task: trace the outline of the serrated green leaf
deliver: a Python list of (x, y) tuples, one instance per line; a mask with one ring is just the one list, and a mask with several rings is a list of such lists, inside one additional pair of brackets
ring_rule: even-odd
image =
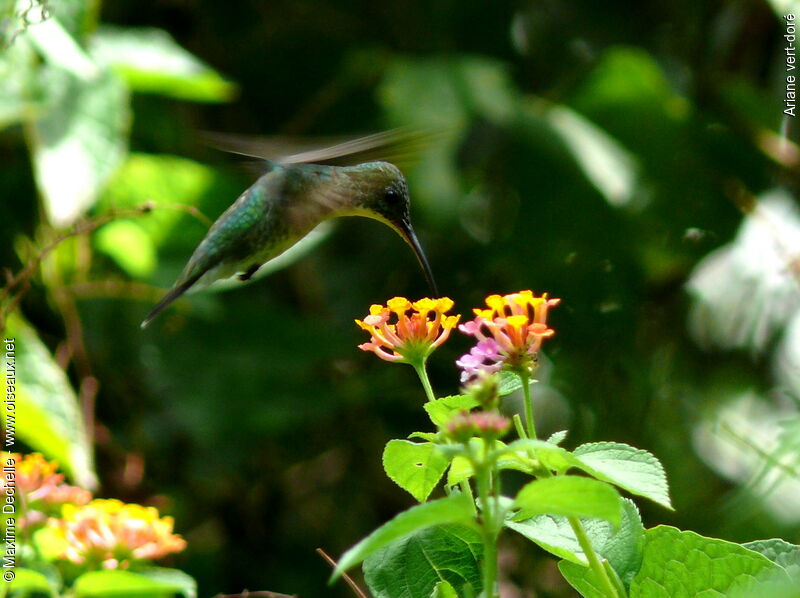
[(47, 100), (46, 110), (33, 126), (31, 142), (36, 183), (44, 199), (45, 210), (50, 222), (59, 227), (67, 226), (94, 204), (101, 190), (121, 163), (127, 150), (127, 135), (131, 117), (127, 90), (113, 73), (101, 72), (92, 78), (82, 79), (67, 71), (45, 64), (42, 69), (42, 80), (48, 84), (45, 93)]
[(454, 395), (427, 402), (424, 407), (431, 420), (437, 427), (441, 427), (445, 425), (457, 414), (463, 410), (469, 410), (477, 406), (478, 402), (472, 397), (467, 395)]
[(10, 591), (9, 596), (16, 597), (28, 596), (29, 594), (55, 596), (55, 592), (46, 576), (37, 571), (21, 567), (17, 567), (13, 569), (14, 575), (14, 579), (8, 586)]
[(776, 538), (774, 539), (760, 540), (744, 543), (744, 547), (762, 554), (775, 563), (784, 568), (789, 576), (796, 584), (800, 584), (800, 546), (785, 541), (781, 539)]
[(160, 29), (147, 28), (137, 29), (101, 26), (91, 40), (91, 54), (100, 64), (109, 66), (121, 75), (133, 91), (161, 94), (186, 100), (205, 102), (225, 102), (231, 100), (236, 92), (236, 86), (222, 77), (214, 70), (176, 43), (169, 33)]
[[(2, 410), (3, 422), (7, 437), (12, 427), (17, 438), (49, 458), (58, 461), (61, 467), (77, 484), (91, 489), (96, 486), (96, 479), (93, 469), (91, 445), (87, 438), (77, 398), (64, 372), (56, 363), (32, 327), (15, 313), (8, 318), (4, 339), (14, 339), (14, 365), (15, 409), (10, 411), (6, 408)], [(0, 373), (4, 387), (10, 383), (9, 366), (5, 365)], [(9, 361), (9, 344), (4, 342), (3, 350), (6, 365)]]
[(346, 570), (360, 563), (371, 554), (383, 548), (404, 535), (432, 526), (450, 523), (458, 523), (469, 524), (472, 520), (474, 506), (468, 497), (454, 493), (448, 497), (417, 505), (400, 514), (373, 532), (350, 549), (339, 560), (331, 579), (335, 580)]
[(515, 507), (521, 510), (514, 520), (527, 519), (535, 515), (544, 514), (560, 515), (568, 517), (593, 517), (607, 520), (616, 527), (620, 525), (622, 508), (621, 498), (613, 487), (603, 482), (587, 478), (566, 475), (536, 480), (529, 483), (520, 490), (515, 499)]
[(438, 483), (447, 467), (450, 460), (431, 443), (416, 443), (404, 440), (390, 440), (384, 450), (382, 459), (384, 470), (391, 479), (420, 502), (424, 502)]
[(172, 576), (155, 573), (151, 576), (143, 572), (137, 573), (120, 570), (108, 570), (104, 571), (92, 571), (84, 574), (77, 578), (74, 585), (75, 598), (172, 598), (177, 594), (185, 598), (195, 598), (194, 590), (188, 590), (185, 586), (187, 576)]
[[(501, 396), (505, 396), (523, 388), (522, 383), (518, 375), (507, 371), (502, 371), (497, 374), (499, 379), (498, 390), (498, 394)], [(532, 385), (535, 381), (531, 380)]]
[(610, 442), (600, 442), (581, 445), (572, 452), (577, 459), (577, 466), (596, 478), (616, 485), (633, 494), (647, 498), (667, 508), (672, 509), (665, 472), (659, 460), (649, 452), (620, 443)]
[[(728, 596), (734, 593), (748, 592), (763, 583), (778, 583), (785, 584), (790, 581), (786, 572), (763, 555), (731, 542), (702, 536), (694, 532), (684, 531), (668, 526), (659, 526), (646, 531), (642, 567), (631, 583), (630, 598), (692, 598), (696, 596)], [(771, 594), (758, 594), (766, 597)]]
[(374, 598), (429, 598), (433, 596), (454, 597), (467, 585), (472, 586), (474, 596), (480, 591), (481, 582), (480, 559), (482, 552), (482, 545), (479, 533), (471, 528), (457, 525), (448, 525), (427, 528), (404, 536), (365, 559), (363, 570), (366, 582)]
[(553, 444), (558, 445), (567, 437), (568, 431), (563, 429), (562, 431), (558, 431), (552, 434), (546, 441)]
[[(623, 498), (621, 522), (617, 531), (609, 521), (598, 519), (582, 519), (581, 522), (594, 548), (600, 556), (607, 559), (625, 585), (628, 585), (640, 568), (644, 541), (644, 530), (638, 510), (633, 502)], [(549, 552), (568, 561), (584, 566), (589, 563), (567, 519), (561, 516), (547, 515), (538, 515), (522, 521), (506, 520), (505, 526), (519, 533)]]
[(96, 248), (116, 261), (118, 265), (133, 277), (143, 278), (149, 275), (155, 268), (157, 262), (155, 246), (150, 236), (136, 223), (126, 220), (119, 220), (108, 223), (99, 229), (94, 236), (94, 241)]

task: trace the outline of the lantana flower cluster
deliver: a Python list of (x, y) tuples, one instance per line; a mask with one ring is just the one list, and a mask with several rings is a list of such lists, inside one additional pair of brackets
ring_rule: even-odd
[[(3, 452), (2, 457), (5, 468), (3, 483), (5, 495), (17, 496), (19, 512), (23, 515), (17, 521), (18, 525), (29, 528), (46, 527), (59, 558), (90, 568), (128, 568), (133, 562), (157, 559), (185, 548), (186, 542), (178, 535), (173, 533), (173, 520), (169, 517), (161, 517), (155, 508), (108, 499), (94, 499), (88, 490), (64, 483), (64, 475), (58, 472), (58, 463), (46, 459), (39, 453), (25, 455)], [(13, 465), (13, 474), (8, 468)]]
[[(546, 323), (548, 310), (559, 303), (560, 299), (548, 298), (546, 293), (538, 297), (529, 289), (505, 295), (492, 294), (486, 298), (486, 308), (474, 309), (475, 318), (458, 326), (460, 331), (477, 339), (476, 345), (455, 363), (462, 369), (461, 383), (473, 382), (481, 373), (490, 374), (504, 369), (521, 374), (529, 374), (536, 367), (536, 356), (544, 339), (555, 333)], [(453, 306), (453, 301), (446, 297), (438, 299), (423, 298), (413, 303), (404, 297), (394, 297), (385, 306), (377, 304), (371, 306), (369, 315), (362, 320), (356, 320), (357, 325), (371, 334), (371, 340), (358, 346), (361, 350), (373, 352), (383, 360), (413, 364), (424, 360), (449, 337), (450, 332), (458, 323), (460, 315), (445, 315)]]
[(64, 474), (57, 473), (58, 463), (46, 460), (40, 453), (24, 454), (4, 452), (0, 456), (4, 465), (13, 465), (14, 475), (3, 475), (3, 487), (6, 494), (16, 495), (21, 501), (26, 515), (17, 521), (20, 526), (35, 526), (45, 523), (48, 517), (59, 513), (63, 504), (85, 505), (93, 497), (88, 490), (64, 483)]
[(486, 298), (487, 309), (478, 308), (474, 310), (475, 318), (459, 326), (460, 331), (477, 339), (476, 345), (455, 363), (462, 369), (461, 379), (462, 383), (471, 381), (481, 372), (493, 373), (504, 369), (527, 376), (536, 366), (536, 357), (544, 339), (552, 336), (554, 332), (546, 323), (548, 310), (559, 303), (560, 299), (548, 299), (547, 294), (537, 297), (528, 289), (519, 292), (505, 295), (491, 295)]
[(115, 499), (96, 499), (84, 506), (64, 505), (62, 519), (51, 519), (50, 527), (62, 547), (60, 556), (76, 564), (107, 569), (126, 569), (135, 561), (159, 559), (171, 553), (182, 551), (187, 543), (178, 535), (173, 533), (174, 520), (170, 517), (160, 517), (155, 507), (146, 507), (136, 504), (127, 504)]
[(358, 346), (365, 351), (372, 351), (383, 360), (414, 364), (424, 361), (435, 349), (447, 340), (451, 331), (459, 321), (460, 316), (445, 315), (453, 306), (453, 301), (447, 297), (436, 299), (425, 298), (412, 302), (404, 297), (395, 297), (388, 300), (386, 306), (375, 304), (370, 307), (370, 313), (362, 320), (355, 320), (357, 325), (371, 334), (371, 340)]

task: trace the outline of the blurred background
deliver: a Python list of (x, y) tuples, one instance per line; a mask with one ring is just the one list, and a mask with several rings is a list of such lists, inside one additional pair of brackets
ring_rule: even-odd
[[(335, 556), (413, 501), (382, 472), (380, 454), (386, 441), (430, 428), (412, 368), (387, 364), (355, 348), (366, 339), (352, 321), (396, 294), (416, 299), (430, 293), (412, 253), (391, 230), (365, 218), (340, 220), (314, 248), (269, 276), (232, 291), (196, 294), (177, 303), (143, 332), (138, 324), (173, 281), (212, 221), (254, 180), (242, 162), (202, 144), (203, 130), (254, 135), (353, 136), (402, 126), (450, 132), (424, 147), (408, 170), (413, 218), (441, 290), (466, 315), (489, 294), (531, 289), (563, 299), (549, 320), (557, 335), (547, 343), (536, 392), (541, 434), (569, 428), (566, 446), (611, 439), (647, 449), (663, 460), (670, 483), (675, 513), (638, 500), (646, 527), (664, 523), (739, 542), (778, 536), (800, 542), (800, 213), (797, 198), (800, 168), (795, 119), (785, 114), (787, 1), (675, 2), (419, 2), (153, 0), (35, 0), (0, 3), (3, 47), (0, 57), (0, 263), (7, 271), (0, 294), (6, 333), (32, 347), (19, 383), (38, 400), (61, 405), (67, 446), (50, 441), (43, 424), (21, 422), (20, 440), (61, 460), (77, 482), (99, 481), (98, 495), (157, 506), (174, 519), (189, 548), (168, 563), (197, 578), (201, 596), (264, 589), (307, 597), (352, 595), (343, 583), (328, 589), (329, 567), (313, 552), (318, 546)], [(510, 596), (572, 596), (549, 557), (529, 543), (507, 537), (502, 560)], [(455, 360), (471, 343), (456, 333), (429, 361), (432, 380), (439, 396), (459, 391)]]

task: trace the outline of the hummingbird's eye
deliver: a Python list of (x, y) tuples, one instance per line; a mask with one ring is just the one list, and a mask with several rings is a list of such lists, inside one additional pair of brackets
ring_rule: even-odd
[(395, 187), (388, 187), (384, 193), (384, 200), (389, 203), (393, 203), (398, 201), (400, 195), (398, 191)]

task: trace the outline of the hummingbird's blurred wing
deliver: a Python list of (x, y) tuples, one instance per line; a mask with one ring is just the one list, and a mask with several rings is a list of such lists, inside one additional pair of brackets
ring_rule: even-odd
[(384, 161), (406, 166), (413, 165), (418, 159), (424, 149), (443, 136), (443, 132), (408, 128), (400, 128), (357, 138), (318, 138), (314, 139), (279, 136), (268, 137), (245, 136), (220, 133), (202, 133), (203, 137), (213, 146), (224, 151), (286, 164), (312, 163), (339, 166), (349, 166), (374, 161)]

